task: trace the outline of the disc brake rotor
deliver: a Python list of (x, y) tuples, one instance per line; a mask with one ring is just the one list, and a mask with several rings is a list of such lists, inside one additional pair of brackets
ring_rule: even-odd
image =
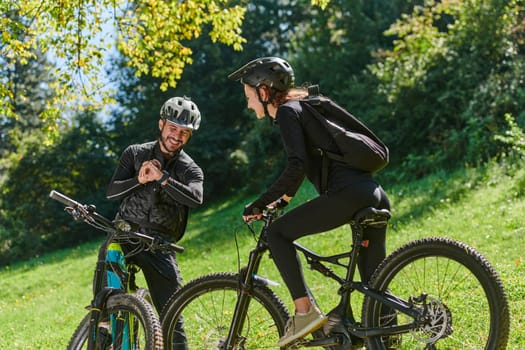
[(417, 330), (414, 330), (414, 336), (420, 339), (421, 342), (429, 344), (434, 344), (440, 339), (445, 338), (452, 334), (453, 330), (452, 325), (452, 315), (448, 307), (440, 301), (432, 299), (427, 305), (427, 320), (424, 326)]

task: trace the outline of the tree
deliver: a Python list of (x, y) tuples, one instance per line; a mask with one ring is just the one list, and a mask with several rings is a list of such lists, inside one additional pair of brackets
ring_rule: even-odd
[[(244, 40), (239, 33), (244, 13), (244, 7), (232, 4), (227, 0), (176, 1), (153, 0), (130, 2), (123, 0), (96, 0), (87, 2), (68, 0), (12, 0), (0, 2), (0, 56), (7, 68), (15, 63), (26, 64), (38, 51), (57, 59), (61, 65), (48, 73), (57, 80), (51, 88), (58, 91), (57, 97), (49, 101), (39, 118), (54, 120), (74, 102), (74, 110), (79, 111), (83, 107), (96, 107), (109, 103), (111, 91), (103, 89), (102, 71), (105, 54), (117, 39), (119, 50), (127, 56), (137, 75), (149, 75), (162, 79), (161, 88), (165, 90), (176, 85), (185, 65), (192, 62), (192, 51), (186, 43), (200, 36), (204, 28), (209, 26), (209, 35), (214, 42), (222, 42), (239, 50)], [(11, 117), (20, 117), (12, 104), (14, 93), (11, 86), (4, 80), (0, 86), (0, 115)], [(116, 29), (117, 38), (106, 35), (112, 27)]]
[(494, 132), (506, 126), (504, 118), (505, 112), (520, 116), (523, 112), (523, 103), (508, 103), (514, 100), (523, 101), (523, 87), (518, 87), (524, 78), (523, 59), (515, 33), (524, 31), (517, 25), (523, 21), (523, 5), (521, 1), (507, 0), (448, 0), (436, 1), (426, 0), (424, 6), (415, 7), (413, 12), (397, 20), (386, 33), (395, 39), (394, 49), (376, 52), (379, 61), (369, 67), (380, 82), (379, 89), (390, 102), (386, 106), (391, 112), (384, 115), (383, 122), (395, 151), (395, 160), (403, 164), (407, 173), (420, 176), (441, 167), (446, 168), (464, 163), (477, 164), (497, 154), (497, 147), (492, 138)]
[(74, 118), (70, 125), (63, 126), (61, 134), (53, 145), (45, 146), (39, 138), (26, 137), (25, 142), (26, 151), (14, 166), (9, 169), (8, 178), (1, 188), (0, 219), (0, 266), (57, 249), (71, 246), (79, 242), (87, 241), (93, 238), (93, 232), (73, 222), (72, 218), (62, 210), (63, 206), (51, 200), (48, 195), (53, 188), (81, 202), (97, 205), (97, 211), (111, 218), (116, 210), (116, 204), (104, 199), (105, 190), (116, 165), (116, 159), (111, 142), (108, 138), (106, 130), (93, 113), (85, 113)]
[[(245, 40), (241, 35), (241, 26), (245, 11), (241, 1), (229, 0), (170, 1), (158, 0), (130, 1), (124, 0), (99, 0), (87, 1), (65, 0), (2, 0), (0, 4), (0, 57), (8, 67), (16, 61), (24, 65), (38, 51), (57, 59), (59, 66), (48, 73), (57, 81), (51, 88), (58, 91), (57, 97), (50, 100), (41, 115), (41, 119), (55, 121), (67, 108), (73, 108), (73, 115), (87, 108), (94, 110), (111, 102), (111, 90), (104, 87), (105, 82), (102, 78), (104, 59), (116, 40), (118, 49), (124, 55), (137, 76), (148, 75), (161, 80), (160, 89), (165, 91), (176, 86), (186, 65), (191, 64), (193, 52), (188, 43), (200, 37), (205, 29), (213, 42), (220, 42), (240, 51)], [(14, 95), (10, 85), (3, 80), (0, 85), (0, 114), (9, 117), (19, 117), (11, 101)], [(311, 0), (323, 8), (330, 0)], [(116, 31), (116, 38), (108, 34)]]
[(293, 42), (291, 58), (297, 75), (310, 82), (320, 83), (321, 91), (328, 94), (340, 103), (354, 110), (359, 109), (358, 116), (369, 109), (370, 92), (366, 88), (370, 82), (366, 81), (366, 68), (374, 59), (374, 52), (391, 48), (393, 39), (384, 36), (383, 32), (403, 13), (410, 12), (415, 5), (421, 4), (424, 0), (378, 0), (356, 1), (332, 0), (327, 8), (323, 11), (314, 8), (300, 24), (293, 38)]
[[(9, 87), (11, 93), (6, 101), (11, 105), (13, 110), (20, 118), (11, 118), (0, 113), (0, 184), (6, 179), (6, 175), (10, 168), (14, 166), (26, 151), (25, 138), (36, 139), (44, 143), (44, 135), (42, 130), (46, 124), (39, 116), (46, 111), (46, 102), (55, 96), (54, 91), (49, 87), (53, 82), (47, 73), (51, 65), (46, 56), (36, 51), (31, 59), (15, 58), (9, 63), (5, 58), (0, 56), (0, 80), (4, 87)], [(6, 17), (16, 17), (16, 13), (4, 13)]]

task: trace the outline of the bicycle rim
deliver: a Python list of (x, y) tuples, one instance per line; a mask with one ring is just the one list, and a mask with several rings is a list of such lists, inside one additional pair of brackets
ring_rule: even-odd
[[(201, 277), (188, 283), (174, 295), (163, 312), (161, 317), (165, 336), (165, 342), (167, 349), (176, 348), (173, 335), (176, 334), (177, 322), (182, 316), (188, 349), (225, 349), (224, 344), (230, 328), (239, 292), (238, 288), (239, 282), (238, 274), (218, 273)], [(253, 289), (250, 294), (250, 303), (242, 331), (232, 349), (248, 349), (252, 350), (261, 349), (277, 348), (277, 343), (284, 330), (285, 323), (288, 318), (288, 313), (283, 304), (271, 290), (261, 285)]]
[[(429, 320), (425, 325), (405, 334), (388, 337), (377, 337), (368, 339), (369, 349), (506, 349), (509, 329), (509, 310), (507, 298), (503, 285), (496, 272), (478, 252), (462, 243), (445, 238), (428, 238), (409, 243), (393, 253), (379, 266), (370, 283), (371, 288), (383, 291), (387, 290), (393, 295), (406, 301), (411, 298), (416, 298), (426, 293)], [(366, 296), (363, 306), (363, 324), (368, 327), (376, 327), (380, 325), (405, 324), (411, 323), (413, 319), (399, 313), (394, 313), (378, 302)]]
[[(160, 323), (151, 306), (141, 298), (128, 294), (117, 294), (109, 297), (106, 304), (106, 308), (101, 312), (101, 319), (105, 321), (101, 323), (93, 331), (96, 345), (94, 349), (111, 349), (134, 350), (146, 349), (163, 350), (163, 341)], [(91, 333), (90, 328), (91, 313), (88, 313), (80, 323), (72, 337), (68, 346), (68, 350), (79, 350), (88, 348), (88, 337)], [(102, 328), (106, 328), (108, 333), (106, 337)]]

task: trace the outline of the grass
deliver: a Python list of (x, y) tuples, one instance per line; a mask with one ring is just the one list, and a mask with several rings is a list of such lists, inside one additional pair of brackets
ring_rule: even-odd
[[(525, 205), (525, 171), (514, 171), (510, 176), (507, 167), (495, 165), (487, 168), (462, 170), (451, 174), (442, 172), (412, 183), (385, 186), (392, 202), (393, 217), (387, 240), (387, 249), (391, 251), (408, 241), (427, 236), (446, 236), (460, 240), (475, 248), (487, 258), (499, 273), (507, 292), (511, 307), (511, 331), (508, 349), (525, 349), (525, 228), (523, 216)], [(65, 349), (70, 336), (85, 313), (84, 308), (91, 300), (91, 282), (99, 240), (70, 250), (63, 250), (0, 270), (0, 349)], [(238, 265), (237, 244), (240, 250), (239, 257), (244, 264), (253, 241), (241, 221), (242, 207), (250, 198), (234, 198), (219, 205), (210, 205), (192, 214), (186, 235), (181, 242), (187, 251), (179, 256), (179, 265), (186, 281), (206, 273), (222, 271), (236, 271)], [(349, 228), (345, 227), (330, 232), (302, 239), (301, 243), (324, 253), (338, 252), (342, 245), (350, 246)], [(328, 311), (336, 302), (334, 296), (335, 286), (305, 268), (305, 275), (312, 290), (323, 310)], [(263, 259), (261, 275), (280, 282), (278, 274), (269, 259)], [(297, 204), (314, 195), (311, 187), (304, 185), (294, 202)], [(291, 299), (282, 283), (274, 289), (289, 306)]]

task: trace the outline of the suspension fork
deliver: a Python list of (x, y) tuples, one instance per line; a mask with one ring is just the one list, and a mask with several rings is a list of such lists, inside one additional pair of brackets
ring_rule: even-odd
[[(254, 286), (254, 276), (258, 271), (263, 254), (269, 249), (266, 240), (266, 236), (267, 230), (273, 220), (273, 216), (270, 214), (266, 214), (262, 217), (265, 223), (263, 227), (256, 246), (250, 253), (247, 266), (239, 271), (239, 292), (234, 312), (227, 339), (225, 339), (223, 349), (229, 350), (243, 341), (241, 334), (246, 318), (251, 298), (250, 294)], [(255, 235), (255, 232), (251, 225), (247, 224), (250, 231)]]
[(242, 342), (241, 333), (243, 328), (251, 298), (250, 295), (254, 285), (254, 281), (253, 277), (258, 271), (262, 257), (267, 248), (265, 245), (259, 244), (250, 253), (248, 264), (245, 268), (240, 270), (239, 277), (239, 292), (234, 312), (227, 339), (225, 340), (224, 349), (233, 349), (234, 346)]

